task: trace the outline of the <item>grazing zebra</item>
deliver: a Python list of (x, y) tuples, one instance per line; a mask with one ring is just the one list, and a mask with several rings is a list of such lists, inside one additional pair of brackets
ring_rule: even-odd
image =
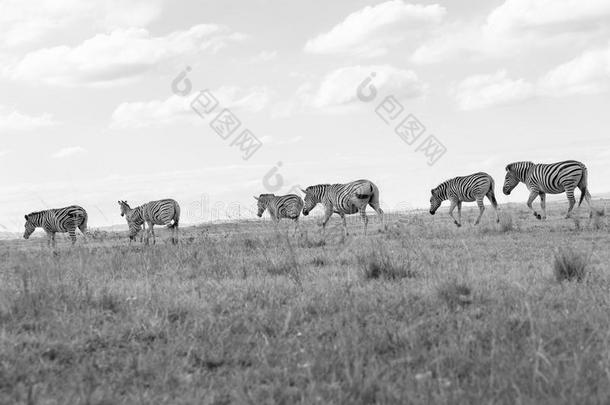
[(262, 194), (258, 197), (253, 198), (258, 201), (258, 217), (262, 217), (263, 213), (268, 210), (273, 220), (277, 223), (283, 218), (288, 218), (293, 220), (295, 224), (295, 235), (299, 226), (299, 217), (304, 204), (302, 199), (299, 195), (292, 194), (281, 196), (276, 196), (273, 194)]
[(172, 232), (172, 236), (171, 240), (173, 244), (177, 244), (179, 240), (177, 236), (180, 216), (180, 206), (174, 199), (164, 199), (163, 200), (153, 201), (147, 203), (141, 206), (142, 212), (142, 217), (148, 228), (146, 231), (146, 243), (149, 244), (149, 236), (152, 232), (153, 239), (153, 243), (156, 243), (156, 237), (154, 231), (154, 225), (166, 225)]
[(129, 228), (129, 234), (130, 242), (134, 240), (137, 235), (143, 228), (144, 232), (140, 236), (140, 242), (144, 241), (143, 240), (143, 234), (146, 230), (145, 223), (142, 212), (142, 207), (140, 206), (132, 209), (126, 201), (118, 201), (120, 208), (121, 212), (121, 216), (126, 218)]
[(68, 232), (74, 246), (76, 242), (76, 228), (79, 228), (86, 241), (88, 214), (82, 207), (74, 205), (68, 207), (35, 212), (25, 215), (25, 228), (24, 239), (28, 239), (37, 227), (41, 227), (46, 232), (48, 246), (56, 247), (55, 234)]
[(307, 216), (312, 209), (319, 203), (323, 205), (325, 210), (325, 214), (322, 223), (323, 233), (326, 225), (333, 213), (339, 214), (343, 222), (344, 232), (347, 237), (348, 233), (345, 215), (353, 214), (360, 212), (364, 225), (363, 234), (366, 235), (368, 220), (366, 213), (366, 206), (370, 205), (379, 215), (383, 217), (383, 212), (379, 205), (379, 191), (376, 185), (368, 180), (359, 180), (345, 184), (323, 184), (311, 186), (306, 189), (301, 191), (305, 193), (303, 215)]
[[(456, 226), (461, 227), (461, 212), (462, 202), (471, 202), (476, 201), (479, 207), (480, 213), (474, 225), (478, 225), (485, 209), (483, 200), (485, 196), (489, 199), (496, 213), (496, 221), (499, 222), (498, 205), (495, 197), (494, 186), (494, 180), (488, 173), (480, 172), (471, 175), (453, 178), (448, 180), (431, 190), (430, 206), (430, 214), (434, 215), (443, 201), (450, 200), (451, 204), (449, 214), (452, 218)], [(458, 220), (453, 216), (453, 212), (456, 207), (458, 208)]]
[[(581, 192), (579, 207), (585, 199), (592, 215), (591, 196), (587, 188), (587, 182), (588, 174), (586, 166), (580, 162), (571, 160), (548, 164), (536, 164), (528, 161), (512, 163), (506, 166), (506, 175), (503, 190), (504, 194), (509, 195), (514, 188), (522, 181), (531, 193), (526, 204), (538, 220), (546, 219), (546, 194), (560, 194), (565, 192), (569, 201), (569, 207), (566, 218), (570, 217), (575, 204), (574, 189), (579, 188)], [(542, 215), (538, 214), (532, 206), (533, 201), (540, 195)]]

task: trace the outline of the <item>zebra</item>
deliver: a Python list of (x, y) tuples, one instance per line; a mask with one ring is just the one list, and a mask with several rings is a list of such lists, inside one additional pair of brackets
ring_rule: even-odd
[(383, 218), (383, 210), (380, 208), (379, 201), (380, 194), (377, 186), (369, 180), (362, 179), (345, 184), (321, 184), (308, 187), (301, 192), (305, 193), (303, 215), (307, 216), (312, 209), (320, 202), (324, 207), (325, 213), (321, 224), (323, 233), (324, 233), (326, 225), (333, 213), (339, 214), (342, 219), (345, 236), (349, 235), (345, 216), (359, 212), (364, 223), (363, 235), (366, 235), (368, 222), (368, 218), (366, 214), (366, 206), (369, 205)]
[(148, 244), (150, 233), (153, 237), (153, 243), (156, 243), (156, 237), (154, 231), (154, 225), (166, 225), (172, 232), (171, 242), (176, 245), (179, 241), (177, 236), (180, 216), (180, 206), (174, 199), (164, 199), (163, 200), (153, 201), (146, 203), (141, 206), (142, 212), (142, 217), (148, 228), (146, 231), (146, 244)]
[(290, 194), (282, 196), (276, 196), (273, 194), (262, 194), (258, 197), (254, 196), (254, 198), (258, 203), (258, 211), (257, 216), (262, 217), (263, 213), (268, 210), (273, 220), (278, 224), (281, 218), (288, 218), (293, 220), (295, 224), (294, 234), (295, 232), (295, 235), (299, 227), (299, 217), (304, 205), (302, 198), (299, 196), (294, 194)]
[(129, 235), (130, 243), (134, 240), (137, 235), (143, 228), (144, 233), (143, 231), (140, 235), (140, 242), (144, 241), (143, 240), (143, 235), (146, 231), (146, 227), (144, 219), (143, 220), (142, 206), (131, 208), (127, 202), (128, 201), (118, 201), (120, 208), (121, 212), (121, 216), (126, 218), (129, 228)]
[[(485, 209), (483, 200), (486, 196), (490, 201), (496, 213), (496, 222), (500, 222), (498, 210), (498, 204), (495, 195), (494, 188), (495, 184), (493, 178), (488, 174), (483, 172), (479, 172), (474, 174), (452, 178), (442, 183), (435, 188), (431, 189), (430, 208), (430, 214), (434, 216), (443, 201), (450, 200), (451, 204), (449, 213), (457, 227), (462, 227), (461, 214), (462, 202), (471, 202), (476, 201), (480, 212), (475, 224), (478, 225)], [(453, 216), (453, 212), (456, 207), (458, 208), (458, 220)]]
[[(583, 163), (573, 160), (568, 160), (549, 164), (535, 164), (531, 161), (513, 162), (506, 166), (506, 175), (503, 190), (504, 194), (509, 195), (520, 182), (524, 182), (530, 192), (527, 205), (537, 219), (542, 220), (546, 219), (546, 194), (557, 194), (566, 193), (569, 203), (566, 219), (570, 217), (575, 204), (574, 189), (579, 188), (581, 192), (579, 207), (585, 199), (592, 215), (591, 196), (588, 190), (588, 172), (586, 167)], [(542, 214), (541, 216), (532, 206), (533, 201), (540, 195)]]
[(35, 212), (25, 215), (25, 231), (23, 236), (27, 241), (36, 228), (40, 227), (47, 233), (47, 245), (56, 248), (55, 234), (68, 232), (73, 246), (76, 242), (76, 228), (78, 228), (86, 239), (88, 216), (86, 210), (81, 207), (73, 204), (72, 206)]

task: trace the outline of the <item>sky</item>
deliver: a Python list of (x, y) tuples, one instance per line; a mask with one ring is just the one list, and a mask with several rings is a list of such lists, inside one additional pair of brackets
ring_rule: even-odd
[(162, 198), (174, 198), (182, 205), (182, 224), (251, 217), (256, 205), (252, 196), (267, 192), (282, 194), (319, 183), (341, 183), (366, 177), (378, 185), (384, 210), (427, 207), (431, 189), (448, 178), (484, 170), (494, 177), (499, 202), (525, 202), (528, 190), (522, 184), (510, 197), (501, 194), (505, 165), (515, 161), (552, 162), (576, 158), (589, 167), (589, 188), (594, 196), (610, 191), (610, 113), (610, 3), (606, 0), (478, 0), (458, 1), (270, 0), (118, 1), (40, 0), (36, 1), (0, 0), (0, 231), (22, 231), (24, 213), (74, 204), (87, 208), (91, 228), (123, 223), (116, 200), (126, 200), (135, 205)]

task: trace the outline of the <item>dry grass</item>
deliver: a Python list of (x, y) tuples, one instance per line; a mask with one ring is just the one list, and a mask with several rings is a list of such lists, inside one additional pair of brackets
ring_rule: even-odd
[[(477, 212), (464, 211), (464, 226), (458, 230), (444, 215), (388, 216), (387, 224), (372, 223), (368, 239), (358, 236), (359, 217), (349, 222), (351, 236), (343, 240), (320, 237), (312, 220), (302, 221), (306, 236), (292, 238), (290, 223), (277, 232), (269, 222), (249, 222), (183, 229), (179, 246), (169, 244), (169, 233), (160, 231), (157, 246), (129, 245), (124, 235), (97, 233), (95, 240), (70, 248), (68, 239), (62, 238), (56, 255), (44, 247), (44, 240), (0, 242), (0, 404), (43, 404), (330, 403), (524, 403), (561, 404), (610, 402), (610, 269), (610, 236), (604, 223), (589, 223), (584, 211), (576, 211), (582, 218), (580, 231), (561, 217), (562, 206), (550, 206), (548, 222), (535, 221), (524, 208), (502, 208), (503, 217), (515, 218), (519, 226), (507, 229), (485, 216), (481, 229), (471, 225)], [(556, 283), (556, 270), (577, 280), (581, 273), (584, 283)], [(340, 220), (333, 217), (330, 226), (340, 229)], [(568, 246), (555, 256), (556, 246)]]

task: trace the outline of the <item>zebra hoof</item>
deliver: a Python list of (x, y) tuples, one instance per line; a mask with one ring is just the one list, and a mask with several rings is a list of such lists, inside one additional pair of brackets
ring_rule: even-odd
[(455, 221), (454, 223), (458, 228), (462, 226), (459, 222)]
[(542, 216), (540, 214), (536, 213), (534, 213), (534, 215), (538, 220), (542, 220)]

